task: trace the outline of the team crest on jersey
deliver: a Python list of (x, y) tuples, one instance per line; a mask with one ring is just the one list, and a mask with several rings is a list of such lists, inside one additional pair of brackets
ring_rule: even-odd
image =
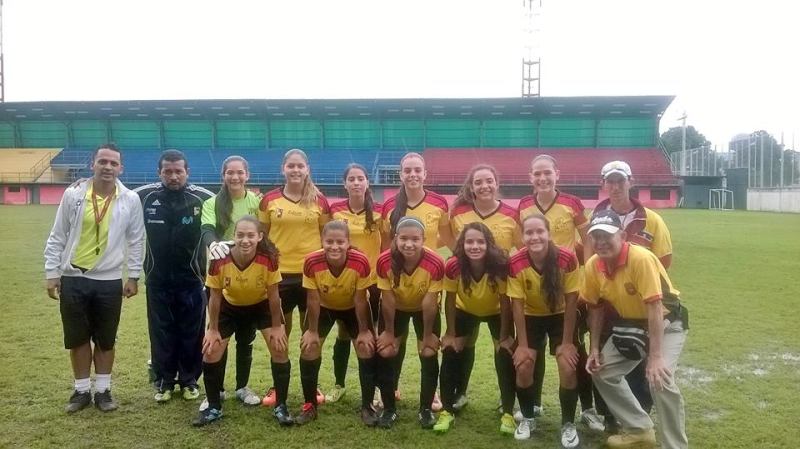
[(626, 291), (629, 295), (634, 295), (638, 293), (634, 284), (629, 282), (624, 283), (624, 287)]
[(281, 208), (276, 208), (276, 218), (282, 218), (283, 214), (283, 209)]
[(438, 219), (438, 214), (435, 212), (430, 212), (426, 214), (425, 219), (425, 224), (426, 228), (430, 228), (431, 227), (436, 226)]
[(193, 209), (193, 215), (195, 216), (200, 215), (201, 211), (201, 208), (196, 206)]
[(526, 279), (525, 281), (526, 289), (528, 290), (532, 290), (533, 288), (532, 283), (531, 281)]
[(229, 288), (231, 284), (231, 278), (229, 277), (225, 277), (224, 280), (224, 288)]
[(322, 293), (327, 294), (329, 291), (329, 286), (327, 285), (323, 285), (322, 288)]
[(264, 276), (260, 275), (256, 278), (256, 286), (257, 288), (261, 288), (265, 287), (265, 283)]

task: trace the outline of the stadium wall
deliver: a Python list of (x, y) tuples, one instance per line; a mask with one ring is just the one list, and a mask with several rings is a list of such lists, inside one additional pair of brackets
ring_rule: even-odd
[(747, 194), (747, 210), (756, 211), (787, 212), (800, 213), (800, 187), (794, 187), (792, 188), (778, 188), (748, 189)]

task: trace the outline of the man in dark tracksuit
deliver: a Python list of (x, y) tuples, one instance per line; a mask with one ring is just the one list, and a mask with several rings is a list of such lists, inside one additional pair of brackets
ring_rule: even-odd
[(198, 379), (202, 371), (202, 344), (205, 320), (204, 282), (205, 272), (205, 250), (201, 242), (201, 214), (203, 202), (214, 194), (204, 188), (187, 183), (189, 168), (184, 154), (176, 149), (162, 152), (158, 166), (161, 182), (145, 185), (135, 190), (141, 198), (147, 237), (147, 249), (144, 267), (147, 289), (147, 310), (151, 348), (152, 367), (155, 375), (156, 402), (165, 402), (170, 400), (175, 383), (181, 387), (184, 399), (191, 400), (199, 398)]

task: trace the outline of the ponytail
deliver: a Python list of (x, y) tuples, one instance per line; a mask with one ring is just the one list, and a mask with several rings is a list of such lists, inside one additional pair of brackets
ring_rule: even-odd
[(472, 167), (469, 172), (462, 187), (459, 190), (456, 198), (451, 209), (453, 212), (458, 206), (467, 205), (474, 206), (475, 195), (472, 189), (475, 173), (480, 170), (489, 170), (493, 175), (496, 184), (498, 181), (498, 176), (496, 170), (493, 166), (486, 164), (479, 164)]
[[(548, 307), (551, 312), (555, 312), (564, 293), (562, 282), (562, 274), (558, 262), (559, 249), (550, 238), (548, 245), (544, 261), (544, 265), (542, 271), (541, 292), (545, 299)], [(550, 224), (548, 219), (542, 214), (536, 213), (525, 218), (522, 224), (524, 229), (525, 222), (534, 219), (541, 220), (544, 224), (546, 229), (550, 232)]]
[(279, 251), (276, 246), (268, 237), (263, 224), (255, 216), (249, 215), (245, 215), (236, 220), (236, 225), (242, 222), (249, 222), (255, 225), (259, 233), (261, 233), (263, 237), (257, 244), (256, 251), (257, 254), (267, 257), (274, 266), (278, 268), (279, 256)]

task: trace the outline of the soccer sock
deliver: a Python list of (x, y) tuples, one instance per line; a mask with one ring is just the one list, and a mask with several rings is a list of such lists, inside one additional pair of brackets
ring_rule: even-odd
[(281, 405), (285, 405), (287, 400), (291, 369), (291, 361), (280, 363), (271, 360), (271, 368), (276, 394), (276, 406)]
[(421, 374), (420, 401), (420, 409), (430, 409), (436, 390), (439, 371), (438, 357), (435, 353), (434, 355), (427, 357), (420, 355)]
[(503, 413), (512, 414), (515, 398), (515, 372), (513, 363), (513, 359), (510, 353), (504, 349), (500, 348), (495, 354), (494, 359), (497, 375)]
[(376, 368), (376, 357), (372, 357), (366, 359), (358, 358), (359, 376), (361, 391), (361, 400), (362, 408), (369, 407), (371, 404), (376, 384), (375, 374)]
[(461, 353), (460, 378), (456, 391), (456, 395), (465, 395), (467, 390), (475, 360), (475, 346), (471, 347), (464, 347)]
[(402, 368), (406, 353), (406, 342), (401, 341), (401, 343), (396, 356), (392, 360), (395, 372), (393, 390), (398, 390), (399, 380), (401, 374)]
[(224, 380), (226, 375), (228, 355), (228, 349), (227, 346), (219, 362), (221, 363), (221, 369), (220, 378), (223, 379), (223, 383), (221, 383), (219, 387), (220, 391), (225, 391), (224, 384)]
[(379, 386), (381, 393), (381, 397), (385, 411), (394, 412), (396, 409), (396, 404), (394, 392), (397, 384), (396, 377), (396, 372), (393, 358), (386, 358), (376, 355), (375, 360), (377, 385)]
[(440, 387), (441, 399), (444, 409), (453, 414), (453, 404), (455, 400), (457, 383), (458, 384), (461, 365), (461, 353), (456, 352), (453, 348), (449, 347), (443, 350), (440, 376)]
[(584, 345), (579, 345), (579, 360), (576, 369), (577, 385), (581, 406), (581, 410), (584, 411), (593, 407), (593, 384), (591, 376), (585, 368), (587, 359), (588, 358)]
[(316, 395), (318, 382), (319, 372), (321, 364), (321, 356), (313, 360), (306, 360), (301, 358), (299, 362), (301, 383), (305, 402), (317, 406), (317, 400)]
[(91, 387), (91, 383), (90, 378), (86, 377), (88, 378), (76, 379), (74, 381), (74, 390), (80, 393), (88, 392)]
[(534, 418), (534, 397), (535, 397), (533, 384), (531, 386), (524, 388), (517, 386), (516, 390), (521, 412), (525, 418), (530, 419)]
[(577, 389), (568, 389), (561, 387), (559, 389), (559, 395), (562, 417), (562, 425), (568, 423), (574, 423), (575, 413), (578, 400), (578, 393)]
[(335, 384), (344, 387), (351, 347), (351, 343), (349, 339), (341, 339), (337, 338), (333, 348), (333, 356), (332, 356), (334, 368)]
[(203, 361), (203, 378), (207, 397), (210, 408), (221, 410), (221, 400), (220, 395), (221, 389), (224, 379), (224, 363), (223, 360), (211, 363)]
[(237, 336), (236, 351), (236, 388), (237, 390), (248, 386), (251, 369), (253, 357), (252, 358), (253, 348), (253, 339), (250, 339), (249, 342), (245, 341), (239, 342), (238, 339), (241, 334), (244, 337), (244, 332)]
[(111, 386), (111, 374), (95, 374), (95, 392), (100, 392), (98, 393), (104, 392), (110, 390)]
[(533, 377), (533, 404), (540, 407), (542, 403), (542, 392), (544, 380), (546, 364), (546, 355), (544, 349), (537, 352), (537, 356), (535, 361)]

